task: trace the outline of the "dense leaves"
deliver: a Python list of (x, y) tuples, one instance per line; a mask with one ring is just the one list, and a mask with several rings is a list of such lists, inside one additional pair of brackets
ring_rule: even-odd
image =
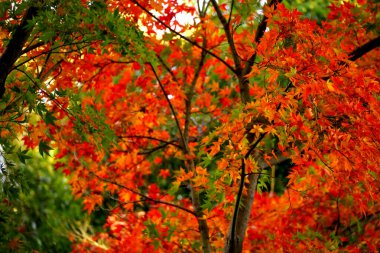
[[(380, 247), (379, 212), (380, 135), (376, 131), (380, 128), (379, 48), (378, 4), (372, 1), (332, 2), (327, 9), (322, 5), (315, 7), (272, 0), (263, 5), (260, 1), (209, 1), (192, 3), (176, 1), (48, 1), (42, 6), (28, 2), (1, 5), (2, 25), (2, 52), (9, 51), (19, 29), (28, 32), (26, 44), (11, 64), (1, 66), (7, 73), (1, 105), (1, 139), (5, 153), (17, 153), (20, 161), (28, 163), (28, 153), (14, 148), (11, 143), (18, 138), (28, 150), (37, 147), (42, 156), (49, 157), (51, 149), (56, 149), (55, 166), (69, 176), (74, 196), (82, 197), (85, 209), (107, 217), (102, 232), (77, 238), (73, 247), (74, 252), (222, 252), (286, 252), (339, 250), (373, 252)], [(31, 8), (38, 9), (24, 28), (23, 21)]]
[[(17, 163), (9, 163), (2, 167), (0, 195), (1, 199), (0, 208), (0, 226), (2, 233), (0, 240), (0, 248), (1, 252), (31, 252), (35, 250), (43, 252), (65, 252), (70, 251), (71, 247), (70, 236), (74, 236), (73, 229), (78, 227), (77, 223), (82, 223), (85, 217), (81, 211), (82, 206), (79, 201), (75, 201), (72, 195), (66, 178), (60, 173), (52, 169), (52, 160), (47, 160), (37, 156), (36, 152), (27, 152), (22, 151), (20, 160), (27, 159), (28, 165)], [(17, 159), (13, 157), (6, 157), (8, 161)]]

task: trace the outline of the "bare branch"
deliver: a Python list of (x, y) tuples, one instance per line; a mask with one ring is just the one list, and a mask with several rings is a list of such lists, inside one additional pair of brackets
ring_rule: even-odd
[[(185, 119), (184, 136), (186, 141), (186, 145), (187, 147), (189, 136), (190, 119), (191, 111), (191, 104), (194, 93), (195, 86), (197, 81), (199, 77), (204, 64), (206, 55), (206, 51), (202, 50), (201, 56), (191, 84), (190, 87), (189, 92), (185, 95), (187, 95), (185, 103)], [(203, 37), (203, 46), (206, 46), (207, 42), (206, 41), (206, 37)]]
[(91, 44), (91, 42), (81, 41), (82, 42), (78, 42), (67, 44), (62, 45), (49, 49), (51, 50), (45, 51), (43, 52), (33, 56), (26, 60), (12, 67), (11, 67), (10, 71), (14, 70), (28, 62), (33, 60), (43, 55), (48, 54), (52, 54), (67, 53), (76, 52), (76, 50), (72, 50), (63, 52), (54, 52), (54, 50), (60, 48), (68, 46), (76, 45), (79, 50), (86, 47), (85, 46), (84, 44), (82, 48), (78, 46), (86, 43)]
[(241, 167), (241, 181), (239, 187), (238, 193), (236, 199), (233, 215), (233, 218), (231, 224), (231, 231), (229, 235), (231, 239), (230, 243), (232, 243), (228, 249), (232, 252), (238, 251), (237, 250), (239, 243), (236, 239), (240, 240), (238, 239), (240, 238), (236, 238), (235, 234), (237, 221), (239, 211), (239, 207), (242, 195), (243, 195), (243, 191), (244, 187), (246, 173), (245, 175), (245, 164), (244, 159), (241, 159), (242, 164)]

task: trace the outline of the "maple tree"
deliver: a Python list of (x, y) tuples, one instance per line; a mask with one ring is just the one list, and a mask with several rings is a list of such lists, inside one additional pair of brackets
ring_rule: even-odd
[[(345, 249), (356, 253), (360, 250), (373, 252), (380, 247), (379, 210), (380, 136), (377, 132), (380, 113), (378, 4), (373, 1), (331, 3), (326, 20), (315, 21), (275, 0), (269, 1), (262, 6), (260, 1), (198, 1), (194, 3), (164, 0), (156, 1), (122, 0), (94, 1), (19, 1), (1, 3), (1, 55), (0, 60), (1, 140), (5, 153), (16, 153), (22, 162), (28, 162), (28, 150), (13, 150), (12, 142), (19, 137), (28, 149), (38, 147), (41, 155), (48, 155), (51, 148), (57, 149), (55, 167), (69, 175), (74, 195), (82, 198), (88, 213), (100, 206), (108, 208), (105, 230), (74, 244), (74, 252), (100, 251), (123, 252), (253, 252), (301, 252), (312, 249), (318, 251)], [(192, 22), (182, 22), (181, 15), (190, 15)], [(282, 184), (282, 192), (274, 189)]]

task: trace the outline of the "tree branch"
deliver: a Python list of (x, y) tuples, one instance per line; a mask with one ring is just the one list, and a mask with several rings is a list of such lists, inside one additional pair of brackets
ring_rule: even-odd
[(356, 60), (365, 54), (376, 48), (380, 46), (380, 36), (379, 36), (376, 38), (371, 40), (363, 45), (359, 47), (349, 54), (349, 60), (354, 61)]
[(261, 133), (257, 140), (252, 144), (250, 148), (247, 152), (244, 157), (245, 157), (245, 159), (249, 158), (249, 157), (253, 151), (265, 136), (266, 136), (267, 132), (263, 132), (265, 133)]
[(148, 139), (157, 141), (162, 142), (169, 145), (172, 145), (178, 148), (181, 148), (181, 146), (175, 143), (178, 140), (174, 140), (168, 141), (164, 140), (154, 137), (150, 136), (136, 135), (121, 135), (123, 136), (119, 136), (119, 138), (128, 138), (133, 139), (131, 138), (144, 139)]
[[(201, 202), (199, 194), (196, 190), (191, 183), (190, 191), (193, 205), (194, 207), (198, 223), (199, 230), (200, 232), (202, 245), (203, 253), (210, 253), (212, 252), (210, 243), (209, 230), (207, 222), (204, 216), (204, 214), (201, 208)], [(190, 160), (189, 162), (190, 170), (191, 171), (196, 172), (194, 160)]]
[(238, 193), (236, 199), (233, 215), (233, 217), (230, 227), (231, 225), (230, 239), (229, 243), (232, 243), (229, 248), (229, 252), (234, 252), (238, 251), (237, 248), (239, 244), (239, 238), (235, 236), (236, 227), (239, 210), (240, 201), (243, 194), (244, 185), (246, 173), (245, 172), (245, 163), (244, 159), (241, 159), (242, 164), (241, 167), (241, 181), (239, 187)]
[(25, 13), (21, 22), (12, 35), (12, 37), (7, 47), (3, 53), (0, 58), (0, 99), (2, 98), (5, 92), (5, 85), (7, 77), (12, 68), (13, 65), (16, 61), (20, 55), (25, 44), (29, 37), (32, 30), (32, 26), (28, 25), (29, 21), (31, 21), (36, 15), (39, 9), (39, 8), (32, 6), (27, 9), (26, 13)]
[(74, 120), (78, 119), (79, 120), (80, 120), (82, 124), (83, 124), (87, 123), (82, 121), (84, 120), (79, 119), (71, 112), (66, 108), (63, 107), (53, 94), (46, 90), (41, 88), (37, 82), (25, 71), (17, 68), (17, 69), (14, 70), (21, 72), (22, 73), (32, 82), (36, 89), (40, 91), (55, 104), (59, 108), (63, 111), (70, 117)]
[(156, 56), (161, 64), (167, 71), (172, 77), (174, 81), (178, 84), (180, 84), (176, 76), (172, 70), (170, 68), (165, 62), (160, 55), (156, 54)]
[(228, 27), (229, 26), (231, 21), (234, 5), (234, 0), (231, 0), (230, 10), (229, 17), (227, 23)]
[[(198, 225), (201, 236), (202, 248), (204, 253), (211, 253), (211, 248), (209, 234), (209, 230), (207, 222), (204, 217), (204, 214), (201, 207), (201, 203), (199, 193), (194, 187), (191, 182), (190, 187), (192, 201), (197, 217)], [(206, 51), (202, 48), (201, 56), (196, 70), (191, 83), (189, 90), (186, 94), (185, 109), (185, 117), (184, 138), (186, 142), (184, 144), (185, 150), (185, 154), (189, 153), (188, 145), (189, 137), (190, 119), (192, 103), (192, 100), (196, 83), (199, 78), (201, 72), (203, 67), (206, 55)], [(195, 165), (194, 160), (190, 159), (188, 160), (189, 166), (191, 171), (196, 175)], [(205, 48), (207, 43), (205, 35), (202, 42), (202, 47)]]
[(177, 115), (173, 105), (172, 104), (164, 87), (159, 78), (159, 77), (152, 64), (149, 63), (150, 66), (163, 93), (169, 105), (171, 111), (173, 115), (181, 138), (182, 144), (184, 150), (187, 150), (187, 148), (184, 136), (181, 129), (179, 121), (177, 117)]
[[(185, 103), (185, 122), (184, 133), (184, 137), (186, 141), (186, 146), (188, 145), (189, 133), (190, 122), (191, 108), (192, 98), (193, 98), (195, 86), (198, 79), (200, 75), (205, 60), (206, 52), (205, 50), (202, 50), (200, 59), (196, 70), (188, 93), (185, 95), (187, 95)], [(205, 37), (203, 37), (203, 40), (202, 45), (205, 47), (207, 43)]]
[(31, 51), (35, 49), (44, 45), (45, 45), (45, 42), (38, 42), (34, 44), (27, 47), (21, 51), (20, 55), (22, 55)]
[(89, 172), (99, 179), (104, 182), (110, 183), (115, 185), (123, 189), (125, 189), (145, 199), (153, 202), (159, 204), (161, 204), (177, 208), (181, 210), (196, 216), (196, 213), (184, 207), (168, 202), (155, 199), (141, 193), (124, 185), (118, 183), (114, 181), (109, 180), (101, 177), (92, 172)]
[(163, 144), (162, 144), (153, 148), (149, 149), (150, 150), (144, 150), (137, 153), (140, 155), (149, 155), (155, 152), (168, 146), (170, 144), (165, 143)]
[[(57, 54), (62, 53), (60, 52), (56, 52), (53, 50), (67, 46), (76, 45), (79, 50), (85, 48), (85, 45), (82, 46), (84, 47), (79, 47), (78, 45), (87, 43), (90, 44), (91, 44), (91, 42), (83, 41), (82, 42), (78, 42), (67, 44), (61, 45), (50, 49), (50, 50), (43, 52), (40, 53), (31, 57), (28, 59), (12, 67), (11, 67), (10, 71), (11, 71), (18, 68), (19, 67), (32, 60), (46, 54)], [(62, 52), (63, 53), (67, 53), (76, 52), (75, 50), (71, 50), (71, 51)]]
[(230, 48), (235, 65), (236, 75), (240, 75), (242, 70), (239, 56), (236, 49), (229, 25), (229, 21), (227, 21), (217, 3), (216, 0), (211, 0), (211, 2), (223, 27)]

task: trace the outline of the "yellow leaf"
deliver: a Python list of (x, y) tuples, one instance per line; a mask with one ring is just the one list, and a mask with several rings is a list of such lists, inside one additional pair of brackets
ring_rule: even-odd
[(197, 175), (207, 175), (208, 174), (207, 170), (199, 166), (198, 167), (197, 165), (196, 170)]
[(274, 5), (271, 6), (267, 4), (263, 7), (264, 13), (264, 15), (268, 17), (269, 18), (271, 17), (274, 11)]
[(329, 80), (327, 82), (327, 87), (329, 91), (335, 91), (335, 89), (332, 82)]
[(219, 89), (219, 83), (218, 83), (214, 81), (211, 83), (211, 92), (217, 92)]
[(220, 150), (220, 146), (219, 142), (215, 142), (213, 146), (211, 148), (210, 155), (213, 156), (217, 154)]

